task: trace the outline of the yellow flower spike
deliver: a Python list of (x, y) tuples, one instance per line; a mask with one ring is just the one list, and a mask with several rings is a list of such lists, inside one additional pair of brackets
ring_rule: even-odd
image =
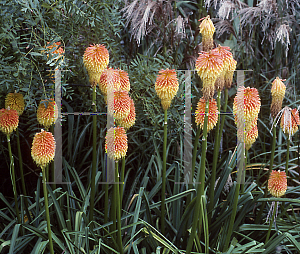
[(117, 161), (126, 156), (127, 151), (128, 147), (127, 140), (127, 136), (124, 128), (122, 127), (111, 127), (107, 132), (105, 145), (105, 149), (107, 154), (109, 158), (114, 159), (112, 160)]
[(35, 134), (32, 145), (31, 150), (31, 154), (33, 159), (38, 166), (42, 168), (46, 167), (48, 163), (49, 163), (54, 159), (55, 153), (55, 140), (51, 132), (47, 132), (42, 129), (41, 132)]
[(229, 60), (229, 62), (227, 70), (224, 77), (225, 82), (225, 86), (228, 90), (232, 85), (233, 75), (235, 70), (236, 70), (237, 61), (233, 59), (233, 58), (232, 56)]
[(7, 94), (6, 98), (5, 99), (5, 108), (8, 108), (13, 109), (17, 111), (19, 116), (22, 115), (23, 112), (25, 107), (23, 95), (15, 92), (16, 93), (11, 93)]
[(195, 68), (203, 83), (203, 88), (202, 90), (204, 99), (207, 100), (212, 99), (214, 94), (215, 88), (215, 82), (218, 77), (221, 73), (223, 69), (223, 63), (221, 55), (216, 50), (212, 50), (209, 53), (205, 52), (199, 53), (199, 57), (197, 58)]
[(237, 136), (239, 141), (245, 143), (245, 146), (246, 150), (249, 150), (254, 142), (255, 142), (258, 136), (257, 120), (256, 118), (247, 129), (242, 128), (238, 128)]
[(127, 91), (114, 91), (114, 97), (110, 98), (114, 100), (109, 103), (109, 113), (115, 117), (115, 120), (121, 120), (127, 117), (130, 112), (130, 105), (131, 103), (130, 98)]
[(199, 20), (199, 21), (203, 20), (202, 21), (199, 26), (201, 35), (202, 35), (202, 39), (203, 51), (209, 52), (208, 51), (213, 49), (213, 35), (215, 31), (215, 28), (212, 21), (211, 20), (209, 14), (208, 16), (204, 18)]
[(282, 103), (285, 95), (286, 87), (282, 81), (283, 80), (278, 78), (280, 77), (278, 77), (272, 82), (271, 95), (272, 93), (271, 111), (271, 115), (273, 119), (276, 118), (277, 114), (278, 114), (282, 107)]
[(37, 110), (37, 119), (39, 123), (40, 124), (42, 125), (47, 129), (56, 122), (57, 116), (58, 118), (58, 113), (56, 109), (55, 108), (55, 101), (52, 99), (48, 99), (50, 100), (43, 100), (41, 101)]
[(0, 109), (0, 131), (9, 136), (11, 133), (17, 129), (19, 121), (19, 116), (17, 111), (8, 107), (7, 109)]
[(285, 171), (278, 171), (272, 170), (268, 182), (268, 189), (272, 196), (277, 197), (277, 198), (283, 196), (285, 193), (287, 189), (287, 179)]
[(297, 108), (293, 109), (287, 108), (289, 107), (285, 107), (282, 114), (281, 119), (280, 125), (284, 133), (289, 135), (292, 136), (297, 132), (298, 128), (299, 123), (300, 125), (299, 114)]
[(90, 80), (89, 80), (92, 87), (96, 86), (100, 80), (101, 74), (103, 71), (107, 66), (109, 62), (109, 53), (105, 46), (101, 44), (97, 44), (95, 45), (90, 45), (90, 47), (86, 48), (86, 49), (83, 56), (83, 61), (84, 65), (88, 72)]
[(133, 99), (130, 98), (130, 111), (127, 117), (123, 119), (121, 119), (118, 123), (120, 126), (125, 128), (125, 130), (127, 130), (135, 124), (136, 116), (134, 103)]
[(179, 85), (176, 72), (174, 69), (170, 70), (171, 69), (168, 69), (164, 70), (160, 70), (156, 80), (155, 87), (156, 92), (160, 99), (161, 99), (161, 103), (164, 110), (168, 109), (170, 105), (172, 100), (175, 96), (178, 90), (179, 86)]
[[(214, 100), (216, 99), (211, 99), (209, 102), (209, 110), (208, 117), (207, 132), (208, 132), (213, 129), (216, 125), (218, 120), (218, 115), (219, 113), (216, 101)], [(201, 98), (198, 103), (197, 106), (197, 108), (195, 114), (195, 121), (198, 126), (203, 129), (205, 113), (206, 100), (203, 98)]]

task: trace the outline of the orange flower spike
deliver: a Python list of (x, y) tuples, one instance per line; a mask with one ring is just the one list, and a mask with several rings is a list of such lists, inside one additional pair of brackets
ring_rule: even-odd
[(123, 127), (127, 130), (135, 124), (136, 116), (134, 103), (133, 99), (130, 98), (130, 111), (127, 117), (123, 119), (122, 119), (117, 123), (122, 127)]
[(41, 132), (35, 134), (32, 145), (31, 150), (31, 154), (33, 159), (38, 166), (42, 168), (46, 167), (48, 163), (49, 163), (54, 159), (55, 153), (55, 140), (51, 132), (46, 132), (48, 131), (41, 130)]
[(285, 134), (293, 135), (297, 132), (298, 128), (299, 123), (300, 125), (299, 114), (297, 108), (293, 109), (289, 109), (285, 111), (283, 111), (280, 124), (282, 129)]
[[(214, 128), (217, 123), (218, 119), (218, 115), (219, 113), (215, 99), (211, 99), (209, 102), (209, 110), (208, 117), (207, 132), (208, 132)], [(195, 121), (197, 125), (199, 125), (200, 128), (203, 128), (204, 123), (205, 111), (206, 102), (204, 98), (201, 98), (198, 103), (197, 106), (197, 108), (195, 114)]]
[[(116, 91), (120, 89), (121, 85), (119, 70), (115, 70), (112, 68), (107, 68), (109, 69), (105, 69), (102, 73), (99, 82), (99, 87), (101, 91), (104, 96), (108, 96), (107, 95), (108, 86), (113, 86), (113, 90), (111, 91)], [(125, 88), (124, 90), (126, 90)], [(123, 80), (124, 82), (124, 79)]]
[(122, 70), (118, 70), (120, 79), (120, 89), (123, 90), (128, 91), (129, 93), (130, 89), (130, 83), (129, 79), (128, 74), (126, 71)]
[(204, 52), (200, 53), (198, 58), (197, 58), (195, 67), (196, 69), (198, 74), (203, 82), (203, 86), (202, 93), (203, 91), (203, 96), (205, 100), (214, 98), (213, 97), (215, 88), (214, 86), (216, 80), (221, 73), (223, 69), (223, 63), (221, 55), (217, 51), (213, 50), (209, 52), (210, 53)]
[(83, 60), (84, 65), (88, 72), (89, 76), (89, 80), (92, 87), (96, 86), (99, 82), (99, 80), (103, 71), (107, 66), (109, 62), (109, 53), (107, 49), (106, 49), (104, 45), (97, 44), (95, 45), (90, 45), (90, 47), (86, 48), (86, 49), (84, 53)]
[(111, 127), (107, 132), (105, 145), (105, 149), (108, 156), (110, 158), (116, 161), (117, 161), (126, 156), (127, 151), (128, 147), (127, 140), (127, 136), (124, 128), (122, 127)]
[[(51, 45), (47, 46), (47, 48), (50, 52), (54, 47), (55, 49), (56, 50), (52, 51), (52, 54), (60, 54), (60, 55), (64, 54), (64, 50), (62, 46), (61, 48), (61, 42), (56, 42)], [(47, 44), (50, 44), (50, 42), (47, 42)]]
[(55, 109), (55, 101), (52, 99), (48, 99), (50, 100), (43, 100), (41, 101), (37, 110), (37, 119), (39, 123), (40, 124), (44, 126), (47, 129), (56, 122), (57, 116), (58, 118), (58, 113)]
[(115, 91), (114, 94), (113, 100), (112, 102), (112, 98), (108, 97), (109, 100), (111, 100), (109, 103), (108, 108), (109, 106), (109, 113), (114, 116), (117, 121), (126, 118), (130, 112), (130, 105), (131, 103), (130, 98), (127, 91)]
[(215, 31), (215, 28), (212, 21), (211, 20), (209, 15), (203, 19), (199, 26), (201, 35), (202, 35), (202, 40), (203, 50), (207, 52), (212, 49), (213, 49), (213, 35)]
[(8, 107), (7, 109), (0, 109), (0, 131), (9, 136), (11, 133), (17, 129), (19, 121), (19, 116), (17, 111)]
[[(258, 136), (257, 120), (255, 120), (252, 124), (249, 131), (245, 131), (242, 129), (237, 130), (243, 133), (240, 134), (243, 135), (244, 135), (244, 141), (246, 150), (249, 150), (254, 142), (255, 142)], [(242, 142), (242, 139), (239, 140)]]
[(7, 94), (6, 98), (5, 99), (5, 108), (8, 108), (13, 109), (17, 111), (19, 116), (22, 115), (23, 112), (25, 107), (23, 95), (15, 92), (16, 93), (11, 93)]
[(268, 189), (272, 196), (276, 197), (280, 197), (284, 195), (287, 189), (287, 179), (285, 171), (278, 171), (272, 170), (268, 182)]
[(232, 58), (234, 57), (231, 57), (229, 61), (228, 68), (226, 72), (224, 77), (225, 81), (225, 86), (228, 90), (232, 85), (233, 75), (235, 70), (236, 70), (237, 61)]
[(161, 103), (164, 110), (168, 109), (170, 105), (172, 100), (175, 96), (178, 90), (179, 86), (179, 85), (176, 72), (174, 69), (170, 70), (171, 69), (168, 69), (164, 70), (160, 70), (156, 80), (155, 87), (156, 92), (160, 99), (161, 99)]
[(276, 118), (277, 114), (278, 114), (282, 107), (282, 103), (285, 95), (286, 87), (282, 81), (278, 76), (272, 83), (271, 94), (272, 94), (271, 113), (272, 118)]
[(240, 122), (246, 122), (246, 126), (252, 123), (254, 119), (256, 119), (258, 116), (260, 109), (261, 104), (258, 92), (256, 88), (252, 88), (242, 86), (238, 88), (238, 91), (234, 99), (233, 110), (234, 115), (237, 117)]

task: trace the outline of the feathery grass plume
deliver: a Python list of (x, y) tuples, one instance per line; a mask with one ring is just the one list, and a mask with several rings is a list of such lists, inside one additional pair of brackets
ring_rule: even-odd
[(272, 196), (276, 197), (280, 197), (284, 195), (287, 189), (287, 179), (286, 172), (284, 171), (278, 171), (272, 170), (268, 182), (268, 189)]
[(203, 52), (199, 53), (199, 57), (197, 58), (195, 68), (203, 83), (203, 87), (202, 90), (204, 99), (207, 100), (212, 99), (214, 94), (215, 88), (215, 82), (218, 76), (219, 76), (223, 69), (223, 62), (220, 53), (215, 50), (211, 50), (210, 52)]
[(114, 97), (110, 98), (112, 99), (115, 100), (107, 105), (111, 105), (109, 109), (108, 110), (109, 114), (114, 116), (117, 121), (126, 118), (130, 112), (130, 107), (131, 101), (127, 91), (123, 91), (119, 90), (120, 91), (114, 91)]
[[(102, 93), (105, 97), (107, 96), (107, 92), (108, 86), (113, 86), (113, 90), (116, 91), (117, 91), (120, 89), (121, 85), (121, 81), (120, 76), (121, 76), (119, 70), (111, 68), (107, 68), (109, 69), (105, 69), (102, 73), (98, 85), (99, 83), (99, 87)], [(123, 86), (126, 87), (125, 83), (127, 83), (125, 78), (123, 76), (122, 78)], [(126, 90), (127, 92), (127, 89), (123, 89)]]
[(227, 70), (225, 73), (224, 78), (224, 82), (225, 86), (227, 89), (231, 88), (232, 84), (232, 83), (234, 72), (236, 69), (237, 61), (233, 59), (233, 58), (232, 56), (229, 60), (229, 62)]
[(246, 129), (250, 126), (255, 119), (257, 119), (260, 109), (261, 104), (259, 95), (257, 89), (248, 87), (246, 89), (244, 86), (240, 86), (234, 99), (233, 108), (233, 112), (235, 116), (235, 120), (236, 124), (245, 122), (245, 125)]
[(219, 18), (225, 20), (223, 19), (228, 19), (231, 11), (235, 9), (235, 4), (233, 2), (229, 1), (223, 1), (220, 3), (220, 7), (217, 14)]
[(282, 45), (285, 46), (286, 50), (285, 48), (286, 58), (288, 53), (290, 43), (289, 34), (292, 30), (289, 26), (288, 24), (283, 24), (276, 30), (276, 34), (275, 43), (278, 41), (279, 43), (280, 41)]
[(58, 113), (55, 107), (55, 102), (53, 99), (50, 99), (46, 100), (42, 100), (39, 105), (37, 111), (37, 119), (39, 123), (40, 124), (44, 126), (47, 129), (56, 122), (57, 116), (58, 118)]
[[(216, 99), (213, 99), (209, 100), (209, 111), (208, 115), (207, 132), (208, 132), (213, 129), (216, 125), (218, 120), (218, 115), (219, 113), (216, 101), (214, 100)], [(203, 129), (205, 113), (206, 100), (203, 98), (201, 98), (198, 103), (197, 106), (197, 108), (195, 112), (195, 121), (197, 125), (199, 125), (200, 128)]]
[(221, 90), (224, 88), (225, 82), (225, 75), (227, 72), (230, 66), (232, 57), (232, 53), (230, 52), (230, 48), (228, 47), (223, 46), (219, 45), (218, 47), (213, 50), (217, 51), (220, 54), (223, 62), (223, 69), (219, 76), (218, 77), (215, 83), (215, 89), (217, 90)]
[(209, 14), (208, 16), (198, 21), (202, 21), (201, 22), (199, 26), (201, 35), (202, 35), (202, 41), (203, 51), (207, 52), (213, 49), (213, 35), (215, 31), (215, 28), (212, 21), (211, 20)]
[(168, 109), (170, 105), (172, 100), (176, 94), (179, 86), (176, 72), (173, 68), (172, 70), (168, 69), (164, 70), (163, 69), (159, 71), (159, 75), (157, 77), (155, 85), (155, 89), (157, 94), (161, 100), (161, 103), (164, 110)]
[(117, 161), (126, 156), (127, 151), (128, 147), (127, 140), (127, 136), (124, 128), (122, 127), (111, 127), (107, 132), (105, 145), (105, 149), (107, 154), (109, 158), (114, 159), (112, 160)]
[(31, 153), (32, 157), (35, 162), (39, 167), (44, 168), (54, 159), (55, 153), (55, 140), (51, 132), (47, 132), (42, 129), (41, 132), (35, 134), (32, 145), (31, 149)]
[(23, 112), (25, 107), (23, 95), (20, 93), (14, 92), (16, 93), (8, 93), (5, 99), (5, 108), (8, 108), (13, 109), (17, 111), (19, 116), (22, 115)]
[(298, 108), (292, 109), (288, 107), (284, 107), (286, 108), (282, 109), (282, 113), (280, 125), (284, 133), (289, 135), (289, 140), (291, 136), (293, 136), (298, 129), (298, 125), (300, 124), (299, 117), (299, 113), (297, 109)]
[(127, 130), (132, 127), (135, 123), (136, 117), (135, 108), (133, 99), (130, 98), (130, 111), (127, 117), (118, 121), (118, 125), (125, 128), (125, 130)]
[(275, 119), (282, 107), (282, 103), (285, 95), (286, 87), (282, 81), (283, 80), (278, 77), (276, 77), (276, 78), (272, 83), (271, 94), (272, 94), (271, 113), (272, 118)]
[(19, 122), (19, 116), (17, 111), (8, 107), (7, 109), (0, 109), (0, 131), (4, 133), (5, 135), (10, 136), (12, 132), (16, 130), (18, 126)]
[(92, 87), (96, 86), (98, 83), (100, 78), (103, 71), (107, 66), (109, 62), (109, 53), (105, 46), (101, 44), (94, 44), (87, 48), (86, 49), (83, 56), (83, 62), (85, 67), (88, 72), (89, 77), (89, 81)]

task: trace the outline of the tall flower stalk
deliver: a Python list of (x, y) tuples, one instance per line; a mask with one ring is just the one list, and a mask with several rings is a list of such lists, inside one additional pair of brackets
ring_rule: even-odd
[(161, 231), (164, 236), (165, 232), (165, 197), (166, 175), (166, 158), (167, 136), (167, 111), (170, 105), (172, 100), (176, 94), (179, 86), (176, 71), (167, 69), (159, 71), (159, 75), (157, 77), (155, 85), (155, 89), (157, 94), (161, 100), (161, 104), (164, 110), (164, 130), (163, 153), (163, 164), (162, 173), (161, 177), (162, 177), (161, 200)]
[(48, 131), (41, 130), (41, 132), (35, 134), (33, 141), (31, 150), (31, 154), (33, 159), (36, 163), (42, 169), (43, 187), (44, 196), (45, 204), (45, 211), (46, 215), (47, 227), (49, 241), (49, 245), (50, 253), (54, 254), (51, 229), (49, 210), (48, 195), (46, 183), (47, 181), (45, 167), (54, 159), (55, 153), (55, 141), (53, 136), (51, 132), (46, 132)]

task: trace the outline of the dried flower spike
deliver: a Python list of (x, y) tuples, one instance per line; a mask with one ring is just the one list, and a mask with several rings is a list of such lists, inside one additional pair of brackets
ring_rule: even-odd
[(35, 134), (33, 141), (31, 150), (31, 154), (33, 159), (39, 167), (43, 168), (47, 166), (47, 164), (51, 162), (54, 158), (55, 154), (55, 140), (51, 132), (46, 132), (48, 131), (41, 130), (41, 132)]
[(155, 89), (157, 94), (161, 100), (161, 104), (162, 104), (164, 110), (168, 109), (170, 105), (172, 100), (175, 96), (178, 90), (179, 85), (177, 77), (176, 72), (174, 69), (170, 70), (171, 69), (165, 69), (167, 70), (163, 70), (159, 71), (159, 75), (157, 77), (155, 85)]
[(127, 151), (128, 147), (127, 142), (127, 136), (124, 128), (122, 127), (111, 127), (107, 132), (105, 145), (105, 149), (107, 154), (109, 158), (114, 159), (112, 160), (117, 161), (126, 156)]
[(6, 98), (5, 99), (5, 108), (8, 108), (13, 109), (17, 111), (19, 116), (22, 115), (23, 112), (25, 107), (23, 96), (22, 94), (18, 93), (14, 92), (16, 93), (11, 93), (7, 94)]
[(202, 40), (203, 50), (207, 52), (213, 49), (213, 35), (215, 31), (215, 28), (212, 21), (211, 20), (209, 15), (203, 19), (199, 26), (201, 35), (202, 35)]
[(297, 108), (293, 109), (291, 109), (287, 107), (285, 107), (282, 111), (282, 113), (280, 125), (284, 133), (289, 135), (289, 138), (295, 134), (296, 131), (297, 133), (298, 127), (299, 123), (300, 125), (299, 114)]
[(43, 100), (41, 101), (37, 110), (37, 119), (39, 123), (40, 124), (42, 125), (47, 129), (56, 122), (57, 116), (58, 118), (58, 113), (56, 109), (55, 108), (55, 101), (52, 99), (48, 99), (50, 100)]
[[(213, 99), (212, 98), (209, 102), (209, 111), (208, 115), (207, 132), (208, 132), (214, 128), (217, 123), (218, 119), (218, 115), (219, 113), (216, 101)], [(195, 114), (195, 121), (197, 125), (199, 125), (200, 128), (203, 128), (204, 124), (205, 110), (206, 102), (204, 98), (201, 98), (198, 103), (197, 106), (197, 108)]]
[(271, 113), (272, 118), (275, 119), (282, 107), (282, 103), (285, 95), (286, 87), (282, 81), (283, 80), (278, 78), (280, 77), (276, 77), (276, 78), (272, 83), (271, 94), (272, 94)]
[(204, 52), (200, 53), (198, 59), (197, 57), (195, 68), (203, 83), (203, 88), (202, 90), (204, 99), (207, 100), (212, 99), (214, 94), (215, 88), (215, 82), (218, 77), (222, 71), (223, 69), (223, 63), (221, 55), (215, 50), (213, 50), (208, 53)]
[(287, 189), (287, 179), (285, 171), (278, 171), (272, 170), (268, 182), (268, 189), (272, 196), (276, 197), (280, 197), (284, 195)]
[(19, 120), (18, 112), (16, 110), (8, 108), (6, 109), (0, 109), (0, 131), (9, 136), (12, 132), (16, 130), (18, 126)]

